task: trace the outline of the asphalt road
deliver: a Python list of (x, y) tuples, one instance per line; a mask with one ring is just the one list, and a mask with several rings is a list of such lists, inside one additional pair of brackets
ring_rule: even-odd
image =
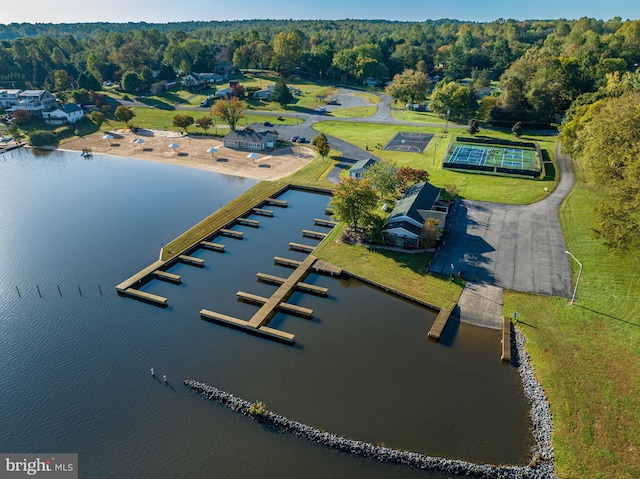
[(453, 263), (455, 273), (462, 270), (465, 278), (475, 283), (490, 284), (512, 290), (571, 298), (572, 288), (572, 273), (558, 214), (558, 207), (573, 186), (575, 178), (570, 158), (561, 155), (557, 155), (560, 174), (560, 181), (555, 191), (542, 201), (530, 205), (518, 206), (464, 200), (457, 202), (451, 215), (449, 230), (445, 243), (437, 253), (430, 266), (430, 271), (449, 275)]

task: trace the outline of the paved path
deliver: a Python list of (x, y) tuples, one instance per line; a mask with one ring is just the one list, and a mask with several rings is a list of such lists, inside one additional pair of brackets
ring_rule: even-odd
[(452, 263), (456, 272), (462, 270), (466, 279), (475, 283), (493, 285), (518, 291), (566, 297), (570, 297), (572, 288), (572, 276), (569, 258), (565, 252), (566, 246), (558, 216), (558, 208), (561, 202), (571, 190), (575, 178), (570, 158), (560, 154), (559, 148), (557, 152), (560, 181), (555, 191), (542, 201), (530, 205), (518, 206), (472, 201), (461, 201), (457, 203), (451, 216), (450, 228), (445, 242), (430, 265), (430, 270), (438, 273), (449, 274)]

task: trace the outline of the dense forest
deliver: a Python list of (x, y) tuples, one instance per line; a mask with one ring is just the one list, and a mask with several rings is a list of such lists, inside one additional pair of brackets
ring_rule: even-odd
[[(86, 86), (98, 89), (103, 81), (120, 81), (126, 72), (136, 72), (145, 83), (171, 78), (180, 73), (213, 71), (214, 64), (231, 61), (237, 68), (270, 68), (286, 76), (294, 73), (325, 81), (361, 84), (366, 78), (387, 81), (407, 69), (423, 72), (438, 82), (469, 79), (475, 92), (496, 80), (499, 88), (480, 103), (477, 115), (482, 121), (506, 125), (517, 122), (542, 125), (554, 123), (580, 94), (597, 91), (611, 73), (633, 71), (640, 60), (640, 21), (623, 21), (617, 17), (606, 21), (587, 18), (575, 20), (520, 21), (499, 19), (492, 22), (480, 23), (445, 20), (418, 22), (367, 21), (361, 20), (322, 21), (260, 20), (221, 22), (191, 22), (160, 24), (135, 23), (37, 24), (0, 25), (0, 88), (45, 88), (55, 92)], [(466, 109), (457, 116), (476, 115), (476, 111)]]

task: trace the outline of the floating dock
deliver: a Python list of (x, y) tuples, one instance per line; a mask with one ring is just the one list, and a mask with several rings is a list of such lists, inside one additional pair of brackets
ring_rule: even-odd
[(178, 259), (184, 263), (190, 264), (201, 267), (204, 267), (205, 261), (204, 259), (199, 258), (186, 255), (180, 255), (179, 254)]
[(294, 344), (295, 335), (289, 333), (264, 326), (257, 328), (249, 326), (248, 322), (229, 316), (204, 309), (200, 311), (201, 319), (206, 320), (241, 330), (253, 335), (261, 336), (291, 345)]
[(258, 272), (260, 273), (257, 273), (258, 280), (261, 281), (272, 284), (280, 285), (286, 281), (286, 278), (285, 278)]
[(253, 208), (253, 213), (259, 215), (270, 217), (273, 217), (274, 215), (274, 211), (265, 209), (257, 208)]
[(289, 242), (289, 247), (290, 249), (310, 253), (314, 251), (316, 247), (314, 246), (299, 243), (293, 242)]
[(328, 234), (327, 233), (319, 232), (311, 230), (303, 229), (302, 231), (302, 235), (306, 237), (316, 238), (320, 239), (324, 239)]
[(124, 290), (118, 290), (118, 294), (127, 296), (147, 302), (163, 306), (167, 306), (167, 298), (155, 294), (149, 293), (132, 288), (128, 288)]
[(502, 351), (501, 360), (507, 362), (511, 362), (511, 321), (509, 317), (503, 317), (502, 340)]
[(200, 244), (202, 247), (211, 250), (221, 252), (225, 252), (225, 246), (224, 244), (220, 244), (207, 241), (201, 241)]
[(429, 337), (437, 341), (439, 341), (443, 331), (455, 306), (447, 309), (441, 309), (432, 326), (428, 333)]
[(266, 204), (285, 208), (288, 206), (288, 202), (284, 200), (281, 200), (273, 198), (267, 198), (264, 200)]
[[(312, 309), (302, 307), (285, 302), (281, 302), (276, 305), (276, 309), (282, 311), (309, 318), (312, 317), (313, 311)], [(269, 298), (240, 291), (236, 293), (240, 300), (255, 304), (264, 305), (269, 301)]]
[(298, 282), (295, 286), (296, 289), (302, 291), (322, 296), (328, 296), (328, 288), (318, 286), (302, 282)]
[(157, 270), (153, 272), (153, 274), (156, 278), (164, 281), (171, 282), (179, 284), (181, 283), (181, 276), (175, 274), (160, 270)]
[(331, 227), (331, 228), (335, 227), (338, 223), (337, 221), (327, 220), (328, 219), (315, 218), (314, 220), (314, 224), (320, 226)]
[(294, 267), (296, 268), (300, 266), (302, 262), (297, 260), (290, 259), (282, 257), (278, 256), (274, 257), (274, 263), (278, 265), (290, 267)]
[(241, 218), (237, 218), (238, 225), (239, 224), (249, 226), (257, 228), (259, 227), (259, 222), (260, 221), (247, 218), (245, 218), (239, 217)]
[(243, 239), (243, 232), (224, 228), (219, 230), (219, 233), (224, 236), (230, 237), (238, 239)]

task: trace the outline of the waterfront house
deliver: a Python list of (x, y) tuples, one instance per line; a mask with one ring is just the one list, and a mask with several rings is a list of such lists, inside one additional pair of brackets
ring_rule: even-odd
[(275, 148), (277, 138), (276, 135), (270, 132), (257, 132), (251, 129), (241, 130), (231, 131), (224, 137), (223, 142), (224, 146), (232, 149), (239, 150), (264, 151), (271, 150)]
[(82, 119), (84, 115), (83, 109), (79, 106), (72, 103), (68, 103), (55, 110), (47, 112), (43, 112), (43, 118), (45, 122), (50, 125), (61, 125), (67, 123), (73, 124)]
[(440, 225), (444, 227), (449, 207), (448, 202), (440, 201), (441, 189), (427, 183), (419, 183), (410, 187), (396, 204), (389, 216), (384, 230), (386, 241), (395, 246), (411, 249), (420, 247), (419, 241), (423, 225), (427, 219), (432, 218), (440, 220)]
[[(3, 107), (10, 113), (20, 110), (24, 110), (28, 111), (34, 116), (42, 116), (43, 112), (50, 111), (58, 108), (57, 100), (48, 90), (3, 90), (0, 94), (0, 96), (3, 101)], [(19, 91), (16, 98), (14, 94)], [(4, 97), (1, 96), (4, 91)]]

